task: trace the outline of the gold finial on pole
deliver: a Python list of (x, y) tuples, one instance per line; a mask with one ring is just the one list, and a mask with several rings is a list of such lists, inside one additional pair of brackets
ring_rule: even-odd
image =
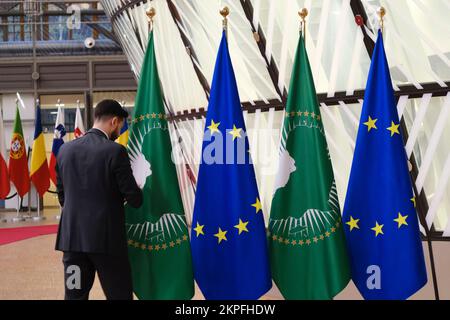
[(306, 8), (302, 8), (301, 11), (298, 12), (298, 14), (302, 20), (300, 26), (300, 32), (303, 33), (303, 37), (305, 38), (306, 34), (306, 18), (308, 14), (308, 10)]
[(381, 32), (384, 33), (384, 17), (386, 14), (386, 9), (384, 7), (380, 7), (377, 9), (377, 13), (379, 16), (380, 24), (381, 28)]
[(149, 31), (151, 31), (153, 27), (153, 19), (156, 13), (155, 9), (152, 7), (151, 7), (146, 10), (146, 14), (148, 19), (149, 27)]
[(230, 12), (228, 7), (226, 6), (219, 11), (223, 18), (223, 29), (225, 32), (225, 33), (227, 37), (227, 33), (228, 21), (227, 16), (228, 16)]

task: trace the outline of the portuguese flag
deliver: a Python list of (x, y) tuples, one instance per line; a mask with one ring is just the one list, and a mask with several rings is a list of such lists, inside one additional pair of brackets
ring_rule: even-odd
[(280, 146), (279, 168), (277, 173), (269, 223), (269, 241), (272, 276), (285, 299), (331, 299), (346, 286), (350, 278), (349, 265), (335, 181), (318, 102), (303, 37), (300, 36), (292, 73)]
[(11, 182), (15, 185), (18, 194), (21, 198), (29, 191), (30, 187), (30, 180), (28, 168), (28, 163), (23, 134), (21, 121), (20, 114), (18, 106), (16, 106), (16, 115), (11, 141), (10, 151), (9, 168), (9, 174)]
[(134, 292), (139, 299), (191, 299), (194, 293), (194, 285), (190, 246), (187, 226), (177, 177), (176, 168), (171, 157), (172, 148), (167, 119), (164, 108), (158, 74), (154, 48), (153, 31), (149, 37), (149, 42), (143, 65), (128, 142), (128, 150), (134, 175), (138, 184), (143, 190), (144, 200), (142, 206), (137, 209), (126, 206), (126, 217), (130, 264), (131, 264)]

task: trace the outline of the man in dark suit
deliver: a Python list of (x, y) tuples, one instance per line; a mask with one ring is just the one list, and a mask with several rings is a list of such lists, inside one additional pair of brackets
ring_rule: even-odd
[(131, 271), (128, 259), (125, 224), (124, 201), (133, 207), (140, 207), (142, 203), (142, 191), (135, 182), (126, 149), (113, 141), (119, 136), (120, 130), (128, 115), (127, 111), (122, 108), (119, 103), (113, 100), (104, 100), (95, 107), (95, 120), (93, 128), (80, 138), (64, 144), (59, 151), (57, 158), (57, 189), (59, 201), (62, 207), (62, 212), (56, 244), (56, 250), (64, 251), (63, 260), (65, 275), (65, 299), (88, 299), (97, 271), (106, 299), (132, 299), (132, 288)]

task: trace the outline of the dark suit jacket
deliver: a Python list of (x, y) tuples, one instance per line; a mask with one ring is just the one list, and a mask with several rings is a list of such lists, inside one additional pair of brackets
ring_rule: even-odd
[(142, 193), (133, 176), (127, 152), (123, 146), (108, 139), (103, 132), (97, 129), (91, 129), (81, 138), (64, 144), (60, 149), (57, 158), (57, 189), (59, 201), (63, 208), (56, 243), (56, 250), (74, 252), (101, 253), (119, 255), (127, 252), (125, 225), (124, 200), (133, 207), (140, 207), (142, 203)]

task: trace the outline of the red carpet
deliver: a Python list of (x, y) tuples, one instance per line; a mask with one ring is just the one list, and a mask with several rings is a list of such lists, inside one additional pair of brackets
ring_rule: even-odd
[(14, 242), (19, 241), (38, 236), (50, 234), (57, 233), (58, 227), (57, 223), (56, 225), (31, 226), (26, 227), (6, 228), (0, 228), (0, 245), (2, 245)]

